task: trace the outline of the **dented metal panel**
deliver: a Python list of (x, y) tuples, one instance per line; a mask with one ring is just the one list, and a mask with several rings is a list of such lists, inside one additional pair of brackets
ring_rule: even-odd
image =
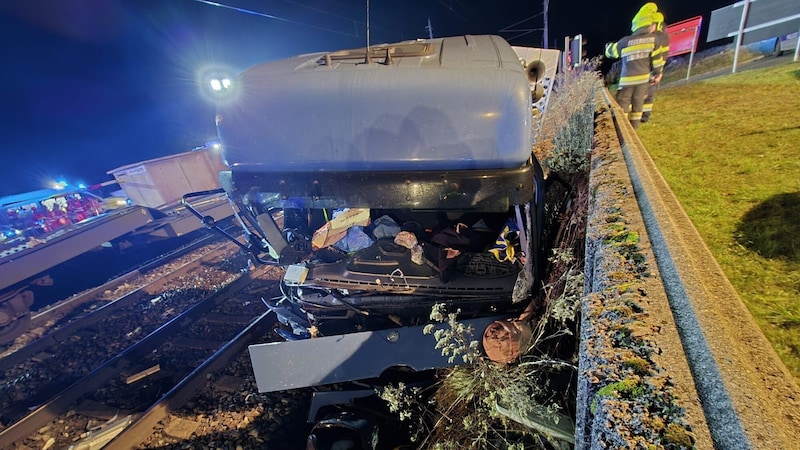
[[(419, 371), (454, 366), (463, 362), (459, 358), (451, 363), (435, 347), (436, 341), (431, 334), (423, 334), (423, 325), (331, 336), (295, 341), (250, 345), (249, 350), (259, 392), (271, 392), (373, 378), (381, 375), (385, 370), (395, 367), (407, 367)], [(466, 320), (462, 322), (473, 327), (473, 339), (480, 342), (483, 331), (493, 321), (507, 319), (507, 315)], [(436, 325), (441, 328), (447, 325)]]
[(222, 164), (219, 154), (213, 154), (205, 150), (186, 152), (140, 162), (120, 167), (107, 172), (113, 176), (134, 204), (154, 208), (163, 208), (177, 204), (185, 193), (219, 188), (218, 172), (227, 168)]

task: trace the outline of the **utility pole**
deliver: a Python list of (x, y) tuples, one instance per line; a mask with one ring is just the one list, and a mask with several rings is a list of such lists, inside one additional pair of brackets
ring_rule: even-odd
[(429, 39), (433, 39), (433, 35), (432, 26), (429, 16), (427, 22), (426, 30), (428, 33), (428, 35)]
[(543, 22), (544, 22), (543, 27), (543, 49), (549, 49), (548, 42), (549, 38), (548, 37), (548, 18), (549, 0), (543, 0), (543, 17), (544, 15)]
[(366, 63), (368, 64), (371, 62), (370, 57), (370, 25), (369, 4), (369, 0), (366, 0)]

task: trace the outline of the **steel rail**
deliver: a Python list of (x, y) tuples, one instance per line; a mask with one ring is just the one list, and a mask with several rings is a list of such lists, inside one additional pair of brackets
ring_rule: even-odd
[(208, 376), (222, 369), (246, 350), (248, 345), (265, 334), (269, 327), (275, 323), (275, 316), (267, 311), (252, 322), (236, 336), (218, 350), (152, 405), (117, 436), (103, 448), (107, 450), (125, 450), (142, 443), (152, 435), (159, 422), (181, 407), (208, 382)]
[[(29, 359), (33, 356), (63, 342), (71, 337), (80, 329), (86, 328), (104, 319), (119, 310), (134, 304), (162, 289), (173, 279), (186, 274), (198, 268), (217, 257), (219, 251), (235, 248), (228, 242), (222, 244), (213, 251), (187, 262), (169, 273), (150, 281), (130, 292), (108, 303), (77, 320), (61, 325), (54, 330), (12, 353), (0, 358), (0, 372), (3, 372)], [(74, 308), (92, 300), (98, 294), (121, 285), (141, 273), (139, 269), (135, 271), (127, 273), (121, 277), (94, 289), (71, 300), (70, 306)], [(175, 256), (160, 260), (162, 264), (175, 258)], [(54, 308), (62, 308), (61, 304)]]
[(0, 432), (0, 441), (7, 445), (20, 442), (60, 415), (66, 413), (71, 405), (85, 395), (95, 391), (98, 387), (117, 377), (129, 366), (144, 358), (155, 348), (164, 343), (189, 324), (198, 320), (214, 308), (251, 284), (253, 277), (251, 273), (246, 273), (161, 326), (136, 343), (130, 346), (57, 394), (21, 419), (14, 422)]

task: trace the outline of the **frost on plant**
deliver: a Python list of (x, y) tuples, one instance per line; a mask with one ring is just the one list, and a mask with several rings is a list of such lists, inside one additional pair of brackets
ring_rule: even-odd
[(534, 148), (536, 155), (550, 171), (568, 175), (584, 172), (588, 168), (589, 154), (592, 148), (594, 125), (594, 96), (600, 77), (591, 64), (587, 69), (558, 74), (546, 111), (535, 125), (540, 128)]
[(389, 385), (384, 387), (378, 394), (389, 406), (390, 412), (398, 414), (401, 421), (406, 421), (412, 418), (414, 406), (416, 401), (415, 395), (419, 392), (419, 388), (407, 388), (404, 382), (400, 382), (395, 386)]
[(429, 411), (430, 434), (422, 442), (426, 448), (454, 449), (459, 448), (536, 448), (521, 444), (534, 438), (533, 431), (499, 412), (499, 406), (520, 418), (528, 415), (547, 416), (555, 423), (559, 421), (561, 408), (552, 398), (552, 392), (546, 377), (542, 376), (542, 369), (564, 368), (556, 363), (534, 367), (530, 364), (522, 365), (503, 365), (494, 363), (480, 353), (479, 343), (472, 339), (473, 330), (457, 321), (458, 312), (448, 313), (444, 305), (436, 305), (431, 312), (431, 320), (439, 323), (426, 326), (424, 331), (436, 339), (435, 347), (452, 361), (459, 357), (469, 364), (441, 371), (439, 375), (440, 380), (432, 404), (433, 409)]
[(466, 364), (472, 364), (481, 356), (479, 342), (472, 339), (473, 333), (473, 329), (471, 325), (466, 325), (456, 320), (460, 310), (455, 312), (447, 313), (445, 304), (436, 304), (432, 308), (429, 320), (448, 325), (445, 327), (438, 327), (433, 323), (426, 325), (423, 329), (423, 334), (433, 334), (436, 341), (435, 348), (441, 351), (441, 354), (448, 357), (448, 362), (452, 364), (460, 357), (461, 361)]
[[(548, 316), (565, 326), (568, 321), (575, 321), (584, 289), (584, 274), (582, 268), (578, 265), (574, 264), (575, 259), (571, 248), (564, 249), (553, 249), (553, 255), (550, 259), (551, 264), (555, 267), (563, 266), (567, 268), (556, 282), (562, 284), (561, 288), (557, 290), (558, 295), (548, 299)], [(548, 296), (555, 291), (553, 283), (545, 288)]]

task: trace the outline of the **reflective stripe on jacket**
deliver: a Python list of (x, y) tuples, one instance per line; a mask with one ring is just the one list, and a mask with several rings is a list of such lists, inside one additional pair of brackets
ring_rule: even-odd
[[(670, 40), (669, 35), (666, 31), (661, 30), (655, 32), (656, 36), (656, 47), (654, 51), (654, 67), (660, 67), (663, 71), (663, 68), (669, 55)], [(657, 76), (657, 73), (652, 74)]]
[(662, 72), (664, 64), (663, 58), (658, 62), (658, 54), (654, 54), (656, 47), (657, 34), (648, 32), (645, 27), (633, 34), (620, 39), (617, 43), (606, 44), (605, 55), (610, 58), (618, 58), (622, 59), (622, 65), (619, 86), (637, 85), (649, 82), (651, 75), (657, 75)]

